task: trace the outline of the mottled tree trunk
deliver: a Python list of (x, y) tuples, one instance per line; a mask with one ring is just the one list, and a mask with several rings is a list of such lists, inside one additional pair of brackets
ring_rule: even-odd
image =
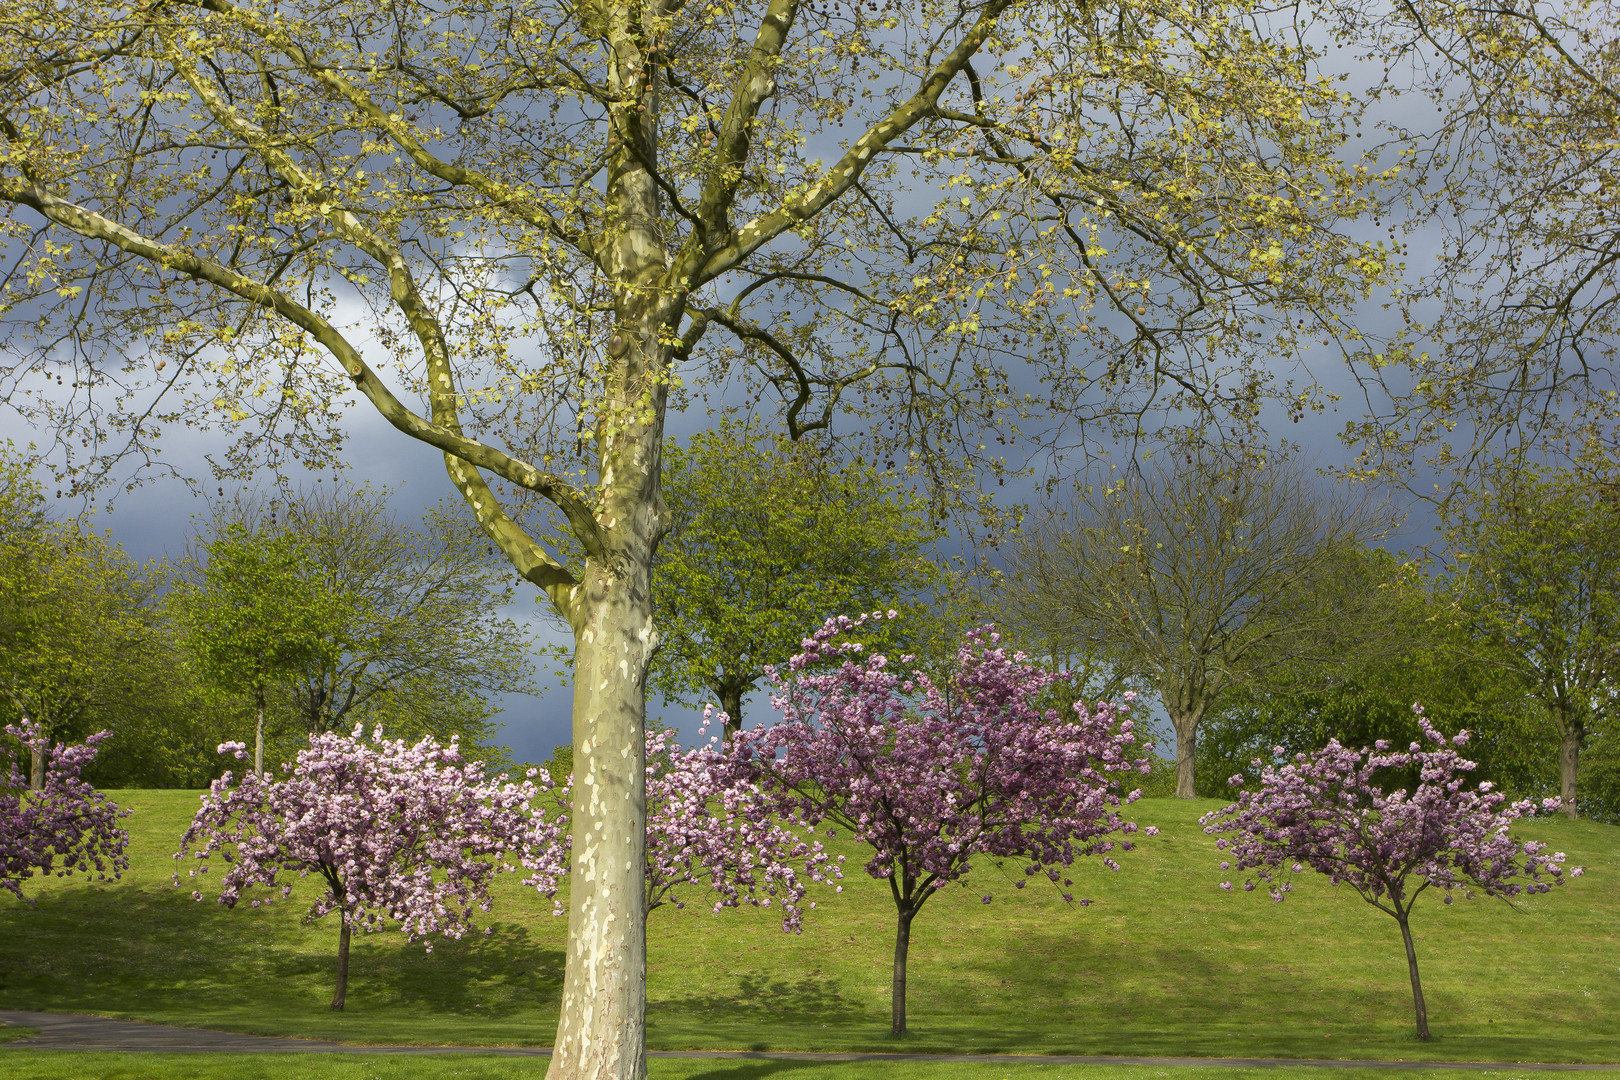
[(641, 1080), (645, 1075), (644, 1017), (645, 1003), (645, 675), (654, 639), (650, 603), (650, 545), (639, 558), (612, 567), (588, 562), (583, 621), (576, 633), (573, 724), (574, 770), (569, 932), (560, 1018), (548, 1078), (552, 1080)]
[(254, 769), (256, 778), (262, 778), (264, 774), (264, 732), (265, 710), (265, 693), (262, 683), (255, 685), (256, 722), (254, 760)]
[(1396, 917), (1402, 933), (1408, 965), (1414, 1003), (1417, 1038), (1422, 1041), (1429, 1041), (1430, 1036), (1413, 939), (1410, 930), (1407, 912), (1400, 912)]
[(910, 929), (916, 911), (908, 906), (901, 906), (898, 911), (897, 928), (894, 953), (892, 983), (892, 1022), (891, 1033), (896, 1037), (906, 1034), (906, 987)]
[(331, 1010), (340, 1011), (344, 1010), (348, 977), (351, 936), (351, 927), (347, 912), (340, 909), (340, 930), (336, 984)]
[(30, 747), (30, 763), (29, 786), (31, 790), (38, 791), (43, 789), (45, 781), (48, 753), (48, 745), (37, 745)]
[[(560, 1016), (547, 1080), (645, 1080), (645, 678), (657, 641), (650, 592), (652, 556), (668, 525), (659, 480), (668, 359), (665, 325), (682, 310), (681, 299), (664, 296), (658, 282), (666, 266), (663, 246), (654, 230), (659, 212), (656, 186), (637, 157), (621, 149), (612, 167), (607, 196), (620, 207), (626, 226), (614, 244), (616, 326), (607, 348), (611, 374), (596, 431), (600, 469), (599, 553), (587, 556), (569, 607), (575, 636), (573, 717), (574, 769), (569, 935)], [(629, 133), (652, 121), (632, 111), (616, 120)], [(656, 148), (649, 143), (642, 152), (650, 160)]]
[(1560, 727), (1561, 733), (1559, 757), (1561, 812), (1573, 819), (1578, 817), (1577, 784), (1579, 756), (1584, 734), (1584, 725), (1566, 720)]

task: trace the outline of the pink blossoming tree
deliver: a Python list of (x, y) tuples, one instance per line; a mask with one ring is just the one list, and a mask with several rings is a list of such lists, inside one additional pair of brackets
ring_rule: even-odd
[[(687, 886), (706, 887), (714, 892), (713, 913), (745, 904), (781, 910), (783, 932), (799, 932), (802, 926), (802, 904), (808, 881), (827, 882), (842, 876), (837, 860), (831, 858), (820, 843), (803, 839), (792, 830), (791, 823), (771, 816), (769, 799), (749, 777), (730, 767), (728, 759), (708, 746), (683, 751), (673, 730), (649, 730), (646, 736), (647, 821), (645, 883), (647, 912), (667, 904), (684, 909)], [(541, 893), (552, 895), (565, 871), (572, 839), (555, 830), (548, 841), (524, 855)]]
[(30, 777), (9, 754), (0, 793), (0, 888), (31, 904), (22, 892), (22, 883), (37, 874), (64, 876), (75, 872), (117, 878), (128, 865), (126, 831), (118, 825), (118, 818), (128, 814), (79, 777), (82, 770), (96, 755), (98, 744), (111, 735), (105, 731), (92, 735), (82, 744), (52, 744), (40, 723), (30, 722), (5, 727), (5, 734), (21, 743), (31, 760), (43, 760), (43, 783), (38, 791), (30, 791)]
[(1119, 868), (1108, 852), (1132, 843), (1107, 837), (1136, 830), (1116, 812), (1140, 792), (1120, 793), (1119, 774), (1148, 770), (1148, 761), (1129, 758), (1136, 737), (1115, 706), (1101, 702), (1094, 712), (1077, 702), (1068, 716), (1038, 707), (1042, 694), (1061, 678), (1002, 648), (993, 627), (968, 633), (943, 686), (919, 671), (897, 669), (847, 636), (873, 616), (829, 619), (782, 672), (772, 672), (781, 722), (743, 732), (733, 740), (734, 767), (749, 768), (775, 795), (777, 811), (816, 826), (828, 822), (875, 849), (865, 868), (872, 877), (888, 881), (897, 912), (891, 1028), (897, 1037), (906, 1031), (906, 967), (912, 921), (931, 895), (970, 873), (975, 855), (1023, 860), (1026, 877), (1042, 873), (1066, 890), (1073, 884), (1061, 872), (1081, 855), (1098, 854), (1111, 869)]
[[(490, 910), (488, 887), (495, 874), (512, 868), (504, 859), (527, 849), (546, 850), (567, 818), (548, 820), (529, 811), (535, 784), (485, 778), (482, 763), (462, 761), (455, 741), (444, 747), (429, 737), (413, 745), (383, 739), (379, 728), (368, 742), (357, 727), (352, 735), (315, 734), (278, 782), (248, 770), (237, 785), (229, 771), (213, 784), (174, 858), (204, 860), (191, 876), (206, 874), (210, 857), (218, 855), (227, 863), (218, 902), (233, 908), (250, 886), (279, 887), (282, 898), (291, 894), (295, 877), (318, 876), (326, 886), (307, 909), (309, 921), (335, 911), (340, 917), (338, 968), (332, 1010), (344, 1008), (351, 930), (377, 931), (394, 921), (412, 940), (436, 933), (458, 939), (468, 930), (474, 909)], [(555, 891), (556, 868), (538, 860), (531, 869)], [(246, 761), (245, 745), (226, 742), (220, 749)], [(252, 899), (254, 908), (271, 900)]]
[[(1414, 705), (1428, 749), (1416, 741), (1404, 752), (1390, 751), (1388, 742), (1380, 739), (1372, 749), (1349, 750), (1335, 740), (1311, 754), (1300, 753), (1281, 768), (1255, 760), (1262, 769), (1258, 790), (1241, 792), (1236, 802), (1201, 818), (1206, 834), (1233, 833), (1215, 841), (1228, 856), (1221, 869), (1253, 870), (1279, 904), (1291, 890), (1291, 881), (1278, 879), (1283, 865), (1298, 874), (1307, 867), (1355, 889), (1367, 903), (1395, 918), (1402, 932), (1413, 995), (1418, 1039), (1431, 1038), (1409, 920), (1417, 897), (1432, 886), (1443, 891), (1448, 905), (1458, 889), (1469, 899), (1476, 891), (1508, 898), (1524, 893), (1544, 893), (1583, 872), (1579, 866), (1564, 874), (1564, 852), (1547, 852), (1543, 843), (1515, 841), (1508, 833), (1512, 822), (1537, 810), (1529, 799), (1511, 804), (1487, 782), (1465, 787), (1466, 774), (1476, 767), (1457, 752), (1470, 738), (1465, 730), (1448, 741)], [(1408, 768), (1420, 777), (1414, 790), (1383, 790), (1391, 775)], [(1554, 809), (1559, 800), (1547, 799), (1542, 807)], [(1248, 879), (1243, 888), (1253, 892), (1256, 883)]]

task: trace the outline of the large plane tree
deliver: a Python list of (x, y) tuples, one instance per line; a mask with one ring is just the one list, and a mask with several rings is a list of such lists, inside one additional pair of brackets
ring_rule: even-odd
[[(650, 598), (651, 560), (669, 524), (659, 481), (666, 416), (722, 392), (777, 418), (786, 434), (865, 438), (868, 458), (916, 470), (939, 514), (970, 507), (1015, 438), (1071, 448), (1112, 419), (1128, 434), (1165, 417), (1231, 430), (1251, 426), (1268, 399), (1298, 414), (1323, 403), (1312, 376), (1282, 363), (1385, 272), (1389, 250), (1349, 240), (1336, 224), (1365, 210), (1372, 175), (1340, 161), (1351, 97), (1292, 30), (1247, 3), (1140, 2), (689, 0), (80, 0), (18, 0), (0, 10), (0, 223), (5, 238), (3, 398), (37, 427), (70, 485), (108, 477), (111, 457), (162, 454), (158, 434), (191, 423), (229, 428), (225, 469), (329, 460), (340, 448), (345, 405), (366, 405), (402, 434), (442, 451), (450, 480), (518, 574), (544, 593), (573, 630), (575, 804), (569, 947), (551, 1077), (644, 1076), (643, 737), (646, 668), (659, 639)], [(543, 507), (581, 554), (562, 559)]]

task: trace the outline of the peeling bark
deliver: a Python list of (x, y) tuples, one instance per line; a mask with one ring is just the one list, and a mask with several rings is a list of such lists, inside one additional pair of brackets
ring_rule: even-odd
[(548, 1079), (641, 1080), (645, 1075), (644, 1017), (645, 1001), (645, 684), (652, 641), (649, 545), (645, 558), (615, 566), (591, 565), (582, 588), (585, 614), (575, 638), (573, 849), (569, 938), (561, 1010)]

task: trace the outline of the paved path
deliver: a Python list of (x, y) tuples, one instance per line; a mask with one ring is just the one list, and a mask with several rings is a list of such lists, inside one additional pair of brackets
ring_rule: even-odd
[[(463, 1054), (522, 1057), (550, 1055), (550, 1048), (530, 1047), (365, 1046), (310, 1039), (259, 1036), (202, 1029), (166, 1026), (86, 1015), (0, 1010), (0, 1023), (41, 1029), (36, 1037), (0, 1043), (0, 1056), (9, 1048), (124, 1051), (268, 1053), (272, 1052), (430, 1055)], [(697, 1059), (839, 1062), (852, 1061), (943, 1061), (994, 1064), (1122, 1064), (1256, 1067), (1307, 1066), (1334, 1068), (1429, 1069), (1500, 1069), (1551, 1071), (1587, 1071), (1620, 1070), (1620, 1065), (1598, 1064), (1234, 1058), (962, 1054), (758, 1052), (736, 1051), (652, 1051), (649, 1056)]]

